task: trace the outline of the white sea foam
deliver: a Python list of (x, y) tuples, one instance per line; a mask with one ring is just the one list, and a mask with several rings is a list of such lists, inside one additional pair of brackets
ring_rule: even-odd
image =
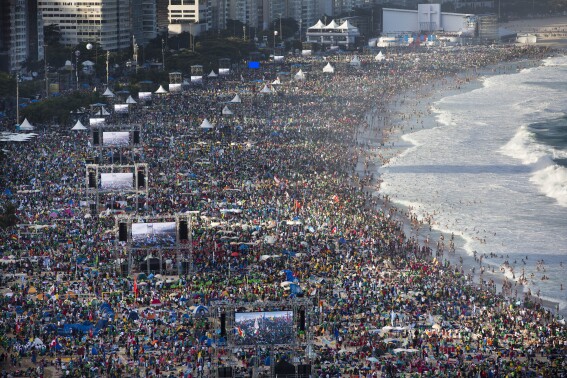
[[(565, 293), (559, 290), (560, 283), (567, 288), (567, 220), (564, 207), (567, 203), (567, 169), (554, 164), (553, 158), (567, 157), (567, 150), (557, 149), (538, 143), (527, 125), (556, 118), (567, 110), (567, 87), (555, 83), (563, 81), (567, 58), (553, 58), (544, 66), (513, 74), (487, 77), (480, 89), (444, 98), (432, 106), (438, 126), (405, 135), (403, 141), (411, 144), (411, 148), (382, 168), (383, 192), (399, 203), (412, 206), (415, 214), (422, 218), (433, 216), (432, 229), (451, 232), (465, 239), (463, 248), (469, 253), (509, 255), (511, 261), (529, 256), (530, 263), (526, 267), (526, 276), (533, 272), (540, 279), (535, 283), (543, 296), (561, 302), (561, 308), (566, 308)], [(541, 273), (536, 271), (535, 262), (543, 258), (549, 266), (546, 273), (550, 280), (541, 280)], [(495, 267), (504, 262), (498, 259), (491, 262)]]

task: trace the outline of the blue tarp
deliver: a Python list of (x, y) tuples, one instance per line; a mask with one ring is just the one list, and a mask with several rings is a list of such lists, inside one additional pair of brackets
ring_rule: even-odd
[(105, 303), (102, 304), (99, 309), (102, 317), (113, 318), (115, 314), (110, 305), (110, 304), (105, 302)]

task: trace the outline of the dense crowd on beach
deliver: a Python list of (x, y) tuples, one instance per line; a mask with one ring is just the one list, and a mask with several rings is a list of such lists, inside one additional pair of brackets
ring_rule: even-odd
[[(360, 55), (361, 66), (351, 64), (352, 55), (286, 57), (285, 62), (263, 64), (260, 70), (239, 70), (174, 94), (154, 95), (150, 102), (131, 105), (129, 114), (107, 116), (107, 125), (136, 124), (142, 128), (141, 146), (118, 149), (93, 147), (89, 131), (70, 131), (70, 125), (36, 125), (38, 137), (28, 142), (3, 144), (7, 156), (0, 173), (0, 205), (15, 204), (19, 225), (0, 231), (0, 376), (137, 377), (213, 377), (220, 366), (232, 366), (235, 373), (249, 377), (256, 365), (263, 365), (268, 355), (273, 364), (283, 360), (312, 365), (311, 375), (323, 377), (433, 376), (438, 377), (559, 377), (567, 375), (567, 330), (563, 320), (530, 299), (518, 300), (478, 285), (473, 276), (407, 235), (395, 208), (375, 191), (374, 156), (367, 149), (370, 142), (384, 146), (390, 126), (386, 107), (403, 93), (436, 81), (438, 90), (458, 73), (508, 61), (545, 58), (550, 51), (536, 47), (482, 46), (445, 49), (391, 51), (379, 62), (373, 55)], [(178, 250), (144, 248), (129, 255), (127, 246), (120, 241), (115, 216), (136, 211), (131, 193), (101, 193), (97, 210), (92, 212), (86, 190), (86, 162), (149, 164), (148, 195), (138, 199), (138, 214), (172, 220), (174, 214), (191, 214), (190, 239), (180, 249), (187, 264), (180, 264)], [(274, 347), (233, 346), (240, 336), (234, 328), (223, 333), (217, 310), (240, 308), (243, 312), (294, 308), (293, 301), (301, 301), (308, 325), (304, 331), (297, 323), (294, 338)], [(157, 271), (144, 259), (148, 253), (160, 257)], [(336, 69), (332, 75), (321, 72), (328, 62)], [(110, 105), (125, 101), (116, 97), (107, 100)], [(295, 75), (299, 69), (306, 74), (300, 81)], [(204, 118), (214, 127), (201, 128)], [(223, 116), (225, 105), (234, 113)], [(242, 102), (231, 102), (237, 93)], [(266, 85), (270, 93), (259, 92)]]

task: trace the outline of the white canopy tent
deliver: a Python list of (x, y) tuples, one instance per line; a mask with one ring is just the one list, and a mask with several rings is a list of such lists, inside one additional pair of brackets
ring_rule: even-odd
[(375, 61), (382, 61), (386, 58), (385, 57), (381, 50), (375, 57)]
[(240, 97), (239, 94), (236, 94), (232, 100), (231, 99), (230, 103), (240, 103), (242, 102)]
[(274, 85), (280, 85), (281, 83), (280, 79), (279, 78), (278, 76), (271, 84)]
[(137, 102), (133, 99), (131, 95), (130, 94), (126, 101), (127, 104), (136, 104)]
[(77, 120), (76, 124), (73, 126), (71, 130), (77, 131), (82, 130), (87, 130), (87, 128), (79, 121), (81, 120)]
[(295, 79), (298, 80), (305, 80), (306, 76), (304, 72), (300, 69), (294, 76)]
[(233, 111), (228, 108), (228, 106), (225, 106), (222, 110), (222, 115), (232, 115), (234, 114)]
[(208, 75), (208, 77), (212, 77), (211, 78), (219, 76), (213, 71), (215, 70), (211, 70), (211, 71)]
[(19, 125), (19, 130), (24, 131), (30, 131), (34, 130), (34, 126), (25, 118), (23, 122)]
[(350, 62), (350, 65), (354, 67), (359, 67), (361, 66), (361, 62), (358, 56), (356, 55), (355, 55)]
[(115, 94), (107, 87), (104, 93), (103, 94), (104, 97), (115, 97)]
[(158, 94), (166, 94), (167, 92), (163, 87), (161, 84), (158, 89), (153, 93)]
[(267, 85), (263, 85), (265, 86), (260, 90), (260, 93), (268, 94), (269, 93), (273, 93), (273, 92)]
[(201, 124), (200, 127), (202, 129), (212, 129), (214, 126), (205, 118)]
[(334, 73), (335, 71), (334, 67), (329, 63), (327, 63), (327, 65), (323, 68), (323, 72), (326, 73)]

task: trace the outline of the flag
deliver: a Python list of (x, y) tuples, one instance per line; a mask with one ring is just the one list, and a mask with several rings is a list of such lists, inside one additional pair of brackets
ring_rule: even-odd
[(134, 284), (133, 289), (135, 297), (136, 298), (137, 298), (138, 292), (137, 278), (134, 278)]
[(239, 336), (243, 338), (245, 337), (245, 334), (244, 329), (243, 331), (240, 327), (236, 327), (237, 332)]

